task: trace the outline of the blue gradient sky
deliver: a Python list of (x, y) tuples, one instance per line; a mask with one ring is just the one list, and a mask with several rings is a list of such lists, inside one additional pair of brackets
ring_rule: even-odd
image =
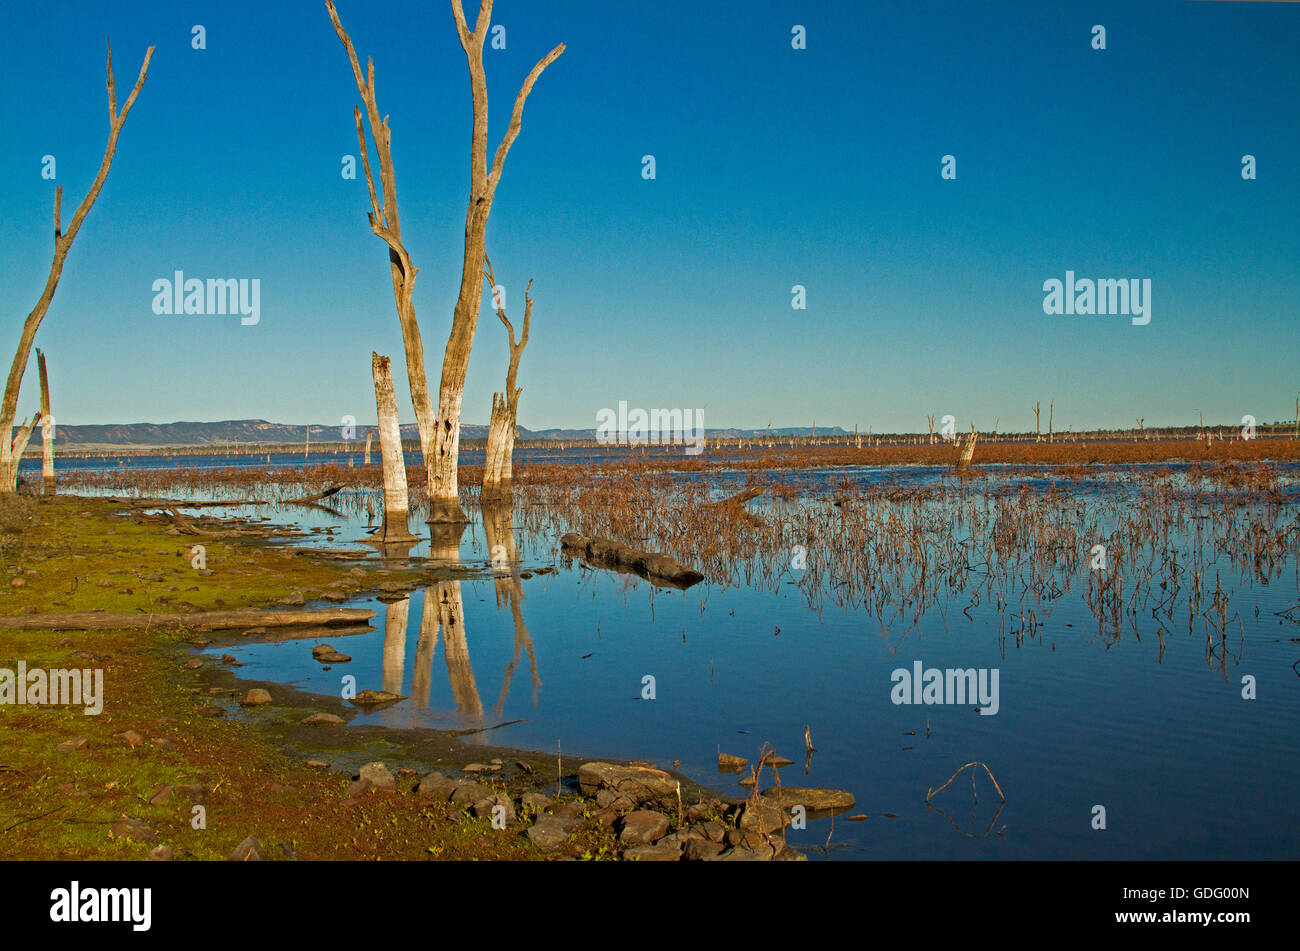
[[(819, 425), (917, 431), (929, 412), (1004, 430), (1032, 428), (1031, 402), (1055, 400), (1057, 428), (1148, 424), (1290, 418), (1300, 381), (1297, 338), (1300, 183), (1300, 4), (1280, 3), (657, 2), (499, 0), (494, 20), (507, 28), (507, 50), (486, 52), (494, 149), (523, 75), (557, 41), (569, 47), (533, 91), (489, 221), (488, 248), (517, 319), (525, 280), (535, 277), (533, 335), (521, 367), (521, 426), (593, 426), (600, 407), (702, 407), (709, 426)], [(322, 2), (118, 3), (7, 0), (1, 14), (4, 149), (0, 149), (0, 280), (5, 349), (11, 347), (48, 274), (53, 184), (40, 178), (41, 155), (55, 154), (67, 218), (95, 174), (107, 130), (103, 38), (112, 36), (120, 97), (134, 80), (146, 45), (158, 45), (147, 83), (126, 125), (106, 188), (77, 240), (38, 343), (49, 356), (57, 420), (66, 424), (259, 417), (289, 423), (374, 419), (369, 351), (392, 354), (404, 420), (412, 420), (384, 246), (367, 228), (365, 181), (340, 178), (340, 156), (356, 152), (353, 79)], [(380, 109), (390, 114), (404, 238), (420, 271), (415, 299), (435, 391), (459, 277), (471, 117), (467, 70), (446, 1), (340, 2), (340, 14), (362, 58), (374, 56)], [(153, 315), (151, 283), (179, 268), (189, 276), (261, 278), (262, 321)], [(1152, 278), (1152, 320), (1044, 315), (1042, 282), (1070, 268), (1080, 276)], [(485, 423), (506, 363), (505, 331), (485, 307), (471, 363), (464, 420)], [(33, 365), (19, 411), (31, 413), (38, 397)], [(1241, 180), (1241, 154), (1258, 157), (1258, 181)], [(958, 180), (940, 180), (940, 156), (956, 155)], [(1107, 51), (1090, 49), (1092, 24), (1107, 26)], [(808, 50), (791, 50), (792, 24), (807, 26)], [(807, 286), (808, 310), (791, 310), (790, 287)], [(640, 157), (656, 155), (658, 180), (642, 181)], [(189, 48), (193, 23), (207, 27), (207, 50)]]

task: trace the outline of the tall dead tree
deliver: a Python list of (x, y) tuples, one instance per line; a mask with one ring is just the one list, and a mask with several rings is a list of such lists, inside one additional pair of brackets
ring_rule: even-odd
[(1037, 402), (1031, 406), (1035, 416), (1036, 442), (1040, 442), (1041, 440), (1040, 415), (1041, 403)]
[(433, 438), (436, 420), (427, 382), (422, 339), (413, 303), (413, 290), (418, 270), (413, 264), (402, 240), (396, 196), (395, 172), (391, 151), (391, 132), (386, 115), (381, 118), (376, 99), (373, 59), (367, 59), (367, 73), (363, 76), (354, 47), (339, 18), (332, 0), (327, 0), (327, 9), (333, 26), (347, 53), (359, 93), (364, 104), (366, 119), (379, 162), (380, 182), (377, 188), (369, 161), (361, 108), (354, 106), (354, 116), (361, 158), (370, 201), (369, 223), (372, 230), (388, 247), (392, 287), (402, 334), (409, 385), (425, 464), (432, 458)]
[(116, 150), (118, 137), (128, 115), (144, 83), (154, 47), (148, 47), (136, 83), (119, 113), (117, 106), (111, 47), (109, 43), (106, 71), (110, 126), (105, 152), (97, 174), (88, 192), (74, 213), (66, 231), (61, 228), (61, 185), (57, 187), (54, 208), (54, 254), (48, 278), (38, 302), (25, 321), (0, 407), (0, 473), (0, 495), (15, 493), (18, 467), (39, 417), (35, 416), (14, 432), (18, 399), (22, 381), (38, 329), (53, 299), (68, 253), (83, 222), (97, 198), (109, 172)]
[(481, 304), (487, 221), (508, 152), (520, 133), (524, 105), (540, 74), (566, 50), (564, 44), (557, 45), (531, 68), (516, 97), (510, 123), (489, 167), (487, 159), (488, 133), (488, 99), (483, 59), (483, 51), (491, 20), (493, 0), (480, 0), (478, 15), (472, 32), (465, 21), (461, 0), (451, 0), (460, 43), (466, 55), (471, 82), (473, 114), (470, 193), (466, 217), (462, 277), (445, 354), (440, 385), (435, 452), (429, 470), (430, 521), (450, 522), (466, 520), (458, 499), (458, 456), (464, 384)]
[(1049, 405), (1049, 425), (1048, 442), (1053, 444), (1054, 438), (1053, 422), (1054, 414), (1054, 401), (1051, 401)]
[(485, 276), (492, 291), (497, 315), (507, 330), (509, 347), (509, 359), (504, 393), (494, 393), (487, 443), (481, 498), (485, 500), (498, 499), (510, 495), (512, 484), (512, 457), (514, 441), (517, 435), (517, 412), (522, 389), (516, 386), (518, 368), (523, 351), (529, 339), (531, 316), (534, 301), (530, 296), (531, 279), (525, 289), (525, 311), (520, 338), (516, 343), (514, 327), (506, 315), (504, 302), (498, 292), (490, 260), (485, 256)]
[(43, 448), (42, 461), (43, 490), (45, 495), (54, 495), (56, 491), (56, 481), (53, 460), (53, 444), (55, 436), (55, 428), (51, 411), (46, 361), (43, 352), (36, 348), (39, 376), (42, 435)]
[(460, 43), (466, 54), (471, 80), (473, 119), (471, 146), (471, 185), (466, 220), (462, 277), (443, 363), (436, 417), (432, 411), (420, 337), (410, 296), (417, 273), (402, 243), (398, 226), (390, 130), (375, 104), (372, 60), (363, 78), (355, 52), (330, 0), (326, 0), (330, 18), (348, 53), (380, 161), (383, 198), (377, 194), (367, 157), (359, 108), (355, 110), (361, 153), (371, 200), (371, 227), (389, 246), (394, 289), (407, 353), (407, 365), (427, 475), (430, 522), (464, 522), (466, 518), (458, 499), (458, 458), (461, 412), (466, 374), (481, 305), (481, 274), (485, 255), (486, 223), (508, 152), (520, 133), (524, 104), (541, 72), (564, 52), (564, 44), (556, 46), (532, 68), (517, 95), (511, 121), (489, 167), (487, 162), (488, 100), (482, 55), (491, 20), (493, 0), (482, 0), (473, 31), (468, 28), (460, 0), (451, 0)]
[(405, 464), (401, 441), (396, 400), (391, 375), (389, 358), (372, 352), (372, 372), (375, 390), (384, 488), (384, 518), (381, 538), (382, 542), (402, 542), (413, 538), (409, 529), (409, 503)]

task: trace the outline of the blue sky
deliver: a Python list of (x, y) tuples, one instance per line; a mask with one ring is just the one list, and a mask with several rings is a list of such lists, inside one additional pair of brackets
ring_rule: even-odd
[[(1031, 402), (1055, 400), (1057, 428), (1148, 424), (1290, 418), (1300, 381), (1295, 325), (1300, 288), (1300, 96), (1300, 3), (630, 2), (499, 0), (493, 21), (506, 27), (506, 49), (485, 51), (494, 149), (523, 76), (558, 41), (568, 50), (537, 82), (489, 220), (488, 249), (516, 320), (526, 279), (534, 278), (533, 335), (521, 366), (521, 426), (594, 426), (601, 407), (702, 408), (709, 426), (810, 425), (917, 431), (931, 413), (1004, 430), (1032, 428)], [(132, 85), (146, 46), (158, 47), (104, 191), (77, 240), (38, 342), (49, 358), (56, 419), (67, 424), (260, 417), (290, 423), (373, 419), (370, 350), (392, 355), (404, 420), (412, 420), (384, 246), (367, 228), (365, 182), (341, 178), (341, 156), (356, 153), (353, 78), (322, 2), (114, 3), (8, 0), (1, 13), (4, 148), (0, 150), (0, 305), (7, 353), (48, 274), (53, 183), (40, 177), (42, 155), (54, 154), (67, 218), (95, 174), (107, 131), (103, 38), (112, 36), (119, 96)], [(390, 115), (404, 238), (419, 271), (415, 300), (435, 391), (458, 283), (469, 170), (470, 84), (446, 1), (338, 2), (360, 57), (374, 56), (380, 109)], [(262, 318), (254, 327), (229, 317), (155, 316), (151, 283), (179, 268), (192, 277), (259, 278)], [(1044, 315), (1042, 283), (1069, 270), (1088, 278), (1151, 278), (1151, 324), (1120, 317)], [(464, 420), (485, 423), (508, 357), (504, 329), (485, 307), (471, 362)], [(32, 412), (38, 399), (33, 360), (19, 412)], [(1256, 155), (1258, 180), (1242, 181), (1241, 155)], [(191, 25), (205, 26), (207, 50), (191, 50)], [(792, 25), (807, 27), (807, 50), (791, 49)], [(807, 287), (807, 310), (791, 309), (792, 285)], [(942, 155), (956, 156), (957, 179), (940, 179)], [(1107, 50), (1091, 49), (1092, 25), (1105, 25)], [(641, 179), (642, 155), (656, 156), (657, 179)]]

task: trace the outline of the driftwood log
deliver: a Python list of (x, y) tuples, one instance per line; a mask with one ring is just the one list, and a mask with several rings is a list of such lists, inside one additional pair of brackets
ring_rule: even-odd
[(585, 536), (575, 533), (568, 533), (561, 537), (561, 547), (567, 551), (580, 553), (594, 566), (627, 570), (646, 578), (651, 581), (685, 589), (703, 580), (704, 575), (664, 554), (640, 551), (612, 540)]
[(199, 629), (226, 629), (244, 627), (282, 628), (289, 627), (335, 627), (366, 623), (375, 616), (375, 612), (367, 609), (331, 608), (327, 609), (278, 610), (243, 609), (182, 614), (174, 613), (163, 614), (86, 612), (0, 617), (0, 629), (21, 630), (114, 630), (133, 629), (168, 630), (180, 628)]
[(709, 507), (715, 508), (729, 506), (741, 506), (746, 502), (762, 494), (764, 489), (760, 487), (751, 487), (741, 492), (709, 504)]

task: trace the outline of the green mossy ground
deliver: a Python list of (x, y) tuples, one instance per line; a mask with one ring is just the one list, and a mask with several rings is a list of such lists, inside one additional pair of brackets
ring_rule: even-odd
[[(486, 746), (462, 750), (454, 739), (421, 731), (303, 727), (300, 720), (315, 710), (347, 715), (343, 702), (274, 689), (275, 704), (244, 711), (229, 694), (234, 676), (206, 657), (200, 670), (187, 669), (196, 635), (147, 632), (59, 632), (6, 630), (4, 616), (102, 609), (113, 612), (168, 612), (192, 605), (204, 611), (273, 604), (296, 589), (311, 597), (345, 576), (352, 566), (280, 551), (262, 541), (205, 539), (208, 574), (192, 568), (189, 547), (197, 539), (168, 535), (165, 527), (105, 499), (12, 497), (0, 505), (0, 668), (104, 668), (104, 708), (100, 716), (86, 716), (81, 707), (0, 705), (0, 859), (145, 859), (157, 843), (171, 846), (177, 858), (224, 859), (249, 835), (261, 841), (265, 858), (342, 859), (541, 859), (524, 834), (524, 821), (500, 831), (465, 810), (419, 797), (412, 791), (424, 769), (498, 755)], [(513, 793), (532, 787), (555, 794), (556, 765), (540, 754), (512, 754)], [(351, 770), (371, 760), (383, 760), (398, 776), (398, 790), (347, 795)], [(598, 858), (614, 854), (614, 834), (604, 827), (579, 831), (561, 854)], [(126, 816), (152, 828), (156, 842), (112, 830)], [(206, 794), (176, 794), (157, 806), (149, 800), (167, 786), (202, 785)], [(84, 736), (87, 744), (76, 752), (57, 752), (57, 745)], [(206, 809), (206, 829), (192, 828), (194, 805)], [(129, 730), (143, 738), (134, 746), (119, 736)], [(312, 757), (330, 763), (328, 769), (306, 765)], [(73, 658), (76, 651), (87, 651), (99, 659)], [(522, 758), (532, 774), (513, 764)]]

